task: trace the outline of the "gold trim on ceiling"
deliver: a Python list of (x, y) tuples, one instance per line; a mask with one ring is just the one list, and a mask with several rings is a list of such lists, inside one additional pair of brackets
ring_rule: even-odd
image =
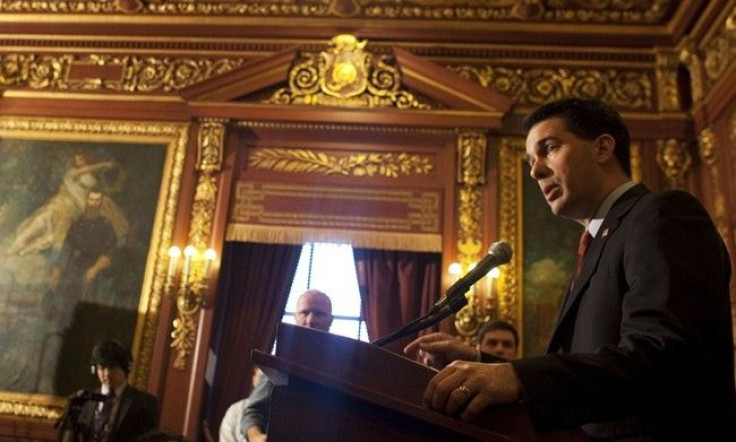
[(124, 13), (118, 19), (124, 20), (177, 15), (198, 16), (273, 18), (278, 17), (294, 17), (372, 19), (385, 19), (394, 20), (398, 18), (432, 21), (463, 21), (514, 22), (525, 21), (538, 22), (607, 24), (612, 23), (647, 25), (661, 25), (674, 14), (677, 3), (670, 0), (644, 0), (636, 2), (612, 2), (609, 7), (601, 7), (601, 1), (579, 1), (574, 3), (566, 2), (555, 3), (538, 0), (512, 0), (501, 2), (494, 0), (466, 1), (462, 0), (395, 0), (390, 2), (379, 0), (350, 1), (332, 0), (283, 0), (278, 2), (268, 1), (236, 0), (223, 1), (209, 0), (132, 0), (125, 2), (117, 0), (101, 0), (94, 2), (79, 2), (71, 0), (0, 3), (0, 12), (9, 13), (80, 14), (94, 13), (99, 15)]

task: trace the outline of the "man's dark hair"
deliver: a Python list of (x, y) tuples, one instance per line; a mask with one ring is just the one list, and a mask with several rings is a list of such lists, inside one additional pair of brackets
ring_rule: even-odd
[(577, 98), (567, 98), (542, 105), (527, 116), (522, 123), (523, 129), (528, 133), (535, 124), (551, 118), (558, 117), (565, 121), (566, 129), (578, 137), (587, 140), (593, 140), (603, 134), (609, 134), (615, 141), (614, 154), (626, 175), (631, 178), (630, 151), (630, 136), (627, 128), (618, 112), (600, 100)]
[(511, 332), (514, 338), (514, 347), (518, 349), (519, 343), (519, 338), (518, 333), (514, 326), (507, 322), (502, 320), (494, 320), (485, 324), (479, 331), (477, 337), (477, 341), (480, 345), (486, 333), (497, 330), (503, 330)]
[(132, 368), (132, 358), (129, 350), (118, 341), (111, 339), (110, 340), (106, 340), (98, 344), (93, 348), (91, 364), (93, 367), (99, 364), (104, 367), (114, 367), (116, 366), (122, 368), (126, 375), (129, 374)]

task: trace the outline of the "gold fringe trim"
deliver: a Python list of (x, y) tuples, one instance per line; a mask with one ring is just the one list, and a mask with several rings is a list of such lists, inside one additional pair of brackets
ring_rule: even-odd
[(360, 231), (333, 229), (299, 228), (274, 226), (266, 226), (230, 223), (227, 227), (226, 236), (226, 241), (255, 242), (277, 244), (303, 244), (309, 242), (347, 243), (355, 247), (388, 250), (393, 250), (442, 253), (442, 236), (435, 234), (398, 233), (367, 231)]

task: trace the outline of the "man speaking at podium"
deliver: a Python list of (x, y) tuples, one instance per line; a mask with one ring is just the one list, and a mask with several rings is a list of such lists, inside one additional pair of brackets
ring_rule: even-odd
[[(652, 192), (630, 180), (629, 133), (618, 113), (599, 101), (571, 98), (543, 105), (525, 118), (527, 156), (533, 177), (554, 214), (574, 220), (584, 227), (578, 263), (545, 355), (495, 365), (457, 360), (442, 370), (428, 383), (423, 399), (429, 407), (470, 421), (492, 405), (524, 403), (538, 432), (581, 428), (594, 440), (661, 441), (735, 441), (733, 334), (729, 288), (731, 268), (727, 250), (708, 214), (696, 198), (683, 191)], [(426, 349), (421, 337), (410, 345)]]
[[(274, 384), (265, 375), (261, 375), (257, 384), (248, 399), (243, 414), (241, 425), (247, 442), (263, 442), (267, 440), (266, 436), (271, 396)], [(295, 316), (295, 323), (300, 326), (326, 331), (330, 329), (333, 320), (331, 299), (324, 293), (317, 290), (308, 290), (301, 295), (297, 301)]]

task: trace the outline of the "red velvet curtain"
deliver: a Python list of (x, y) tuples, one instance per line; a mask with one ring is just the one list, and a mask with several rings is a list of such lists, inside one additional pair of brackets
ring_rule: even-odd
[(222, 263), (220, 292), (214, 322), (216, 328), (213, 334), (212, 349), (217, 356), (217, 364), (208, 406), (208, 419), (217, 429), (228, 407), (234, 402), (246, 397), (250, 393), (253, 369), (249, 356), (255, 348), (269, 353), (274, 342), (277, 326), (281, 320), (301, 251), (301, 246), (236, 242), (225, 244)]
[[(380, 250), (353, 248), (362, 306), (362, 311), (365, 318), (370, 341), (391, 333), (420, 316), (428, 312), (437, 300), (440, 293), (441, 275), (441, 254), (432, 253)], [(387, 349), (400, 353), (404, 346), (417, 336), (413, 335), (386, 345)], [(446, 320), (424, 332), (439, 330), (451, 332), (453, 327), (451, 320)]]

